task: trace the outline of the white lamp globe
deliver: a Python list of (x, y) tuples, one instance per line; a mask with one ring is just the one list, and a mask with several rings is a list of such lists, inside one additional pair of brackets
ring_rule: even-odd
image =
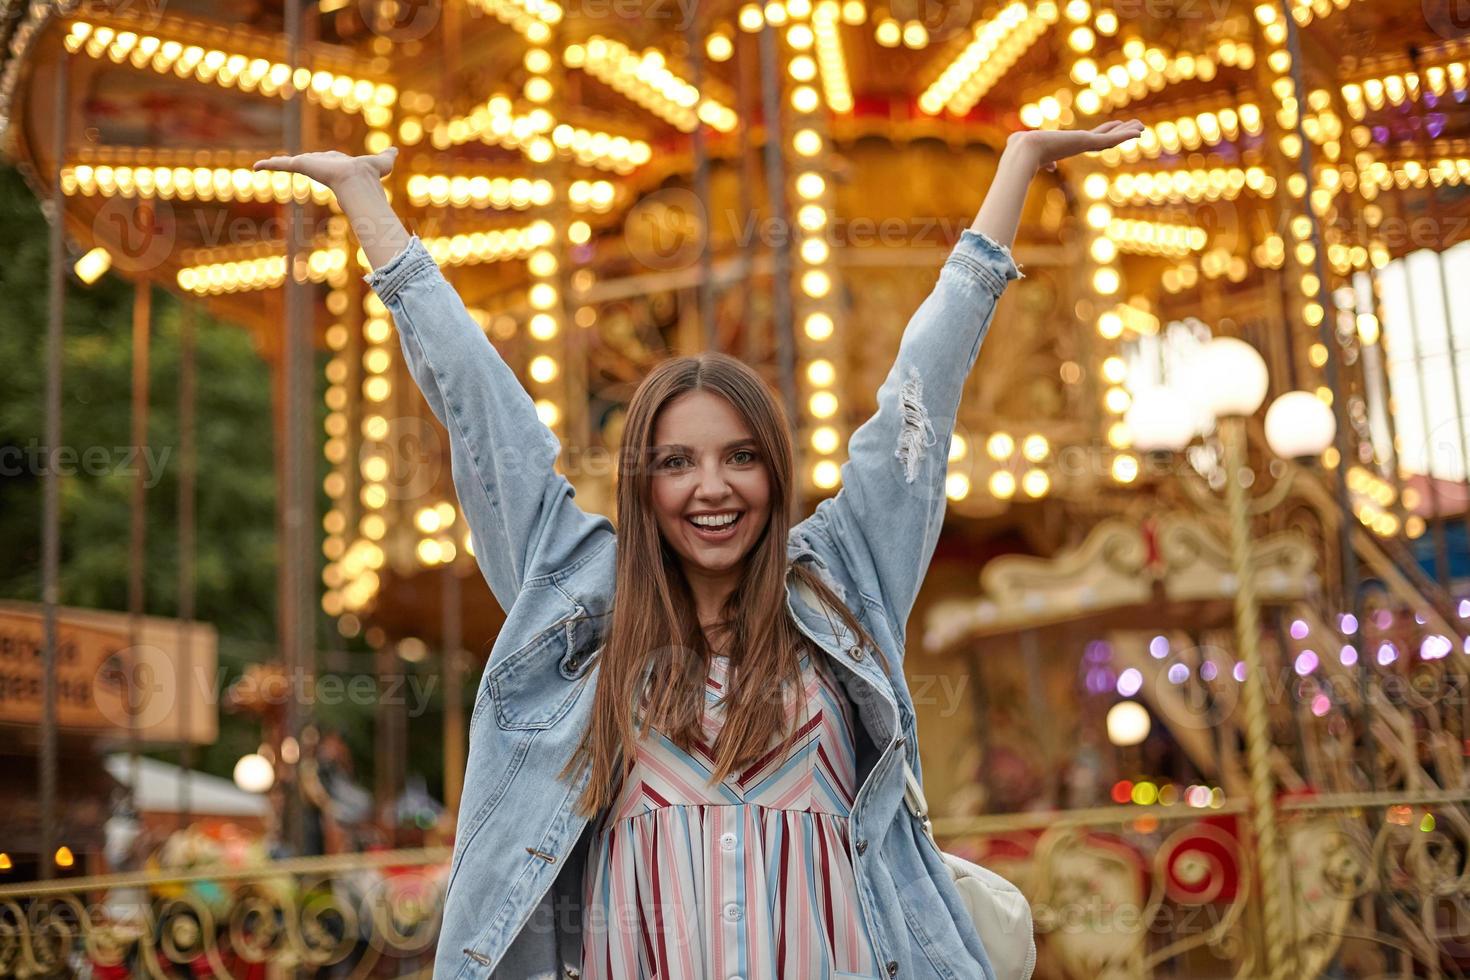
[(1151, 719), (1147, 709), (1136, 701), (1124, 700), (1112, 706), (1106, 715), (1106, 728), (1110, 742), (1116, 746), (1123, 747), (1138, 745), (1146, 739), (1151, 730)]
[(270, 761), (260, 754), (252, 753), (242, 756), (237, 762), (233, 771), (233, 779), (237, 786), (246, 792), (263, 793), (269, 790), (274, 782), (274, 768)]
[(1124, 417), (1132, 447), (1141, 451), (1177, 451), (1183, 449), (1197, 432), (1194, 410), (1185, 396), (1176, 388), (1164, 385), (1140, 390), (1134, 394), (1133, 400)]
[(1191, 371), (1193, 386), (1203, 404), (1216, 418), (1228, 416), (1251, 416), (1264, 401), (1268, 386), (1267, 367), (1259, 352), (1250, 344), (1236, 338), (1221, 337), (1209, 341), (1197, 355)]
[(1284, 459), (1318, 456), (1332, 444), (1336, 431), (1336, 422), (1333, 410), (1314, 394), (1306, 391), (1292, 391), (1279, 396), (1268, 409), (1265, 418), (1265, 434), (1273, 453)]

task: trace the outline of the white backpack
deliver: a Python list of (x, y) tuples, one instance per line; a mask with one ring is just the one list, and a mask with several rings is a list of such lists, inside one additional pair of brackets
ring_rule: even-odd
[[(1031, 910), (1027, 900), (1018, 888), (998, 874), (950, 853), (941, 851), (941, 855), (968, 909), (972, 921), (981, 938), (997, 980), (1030, 980), (1035, 966), (1036, 950)], [(920, 819), (926, 835), (934, 841), (927, 803), (921, 785), (905, 761), (905, 804), (916, 818)]]

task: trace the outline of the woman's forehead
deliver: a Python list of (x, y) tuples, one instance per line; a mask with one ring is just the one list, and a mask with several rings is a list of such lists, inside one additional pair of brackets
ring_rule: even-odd
[(685, 447), (712, 448), (725, 448), (731, 444), (753, 439), (753, 434), (739, 412), (723, 397), (706, 391), (692, 391), (679, 396), (665, 405), (659, 414), (654, 427), (653, 441), (656, 446), (681, 445)]

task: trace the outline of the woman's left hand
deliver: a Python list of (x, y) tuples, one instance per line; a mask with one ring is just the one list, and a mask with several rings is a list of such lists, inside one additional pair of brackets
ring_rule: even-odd
[(1039, 169), (1054, 170), (1058, 161), (1080, 153), (1104, 150), (1141, 135), (1145, 127), (1138, 119), (1126, 121), (1109, 121), (1089, 130), (1028, 130), (1012, 133), (1007, 142), (1007, 151), (1023, 153)]

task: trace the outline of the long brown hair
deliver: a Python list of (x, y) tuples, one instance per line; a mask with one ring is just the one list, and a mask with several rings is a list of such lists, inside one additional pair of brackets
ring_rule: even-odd
[[(675, 553), (664, 541), (653, 510), (650, 466), (655, 425), (663, 407), (688, 391), (705, 390), (725, 398), (745, 420), (770, 475), (770, 514), (766, 528), (747, 553), (740, 581), (726, 602), (720, 617), (728, 623), (730, 670), (723, 699), (726, 719), (715, 745), (712, 784), (768, 753), (776, 732), (782, 732), (786, 749), (798, 722), (785, 711), (784, 692), (800, 690), (800, 654), (811, 645), (785, 610), (787, 572), (798, 575), (876, 655), (876, 646), (854, 616), (815, 572), (786, 558), (795, 491), (793, 452), (785, 415), (763, 378), (739, 360), (716, 351), (662, 361), (640, 384), (630, 402), (621, 438), (617, 495), (617, 560), (611, 622), (604, 635), (590, 722), (561, 777), (592, 767), (589, 781), (576, 806), (588, 818), (611, 803), (619, 779), (631, 771), (638, 737), (653, 727), (687, 752), (701, 736), (706, 683), (712, 653), (697, 619), (692, 593)], [(650, 700), (642, 718), (635, 710), (645, 692)]]

